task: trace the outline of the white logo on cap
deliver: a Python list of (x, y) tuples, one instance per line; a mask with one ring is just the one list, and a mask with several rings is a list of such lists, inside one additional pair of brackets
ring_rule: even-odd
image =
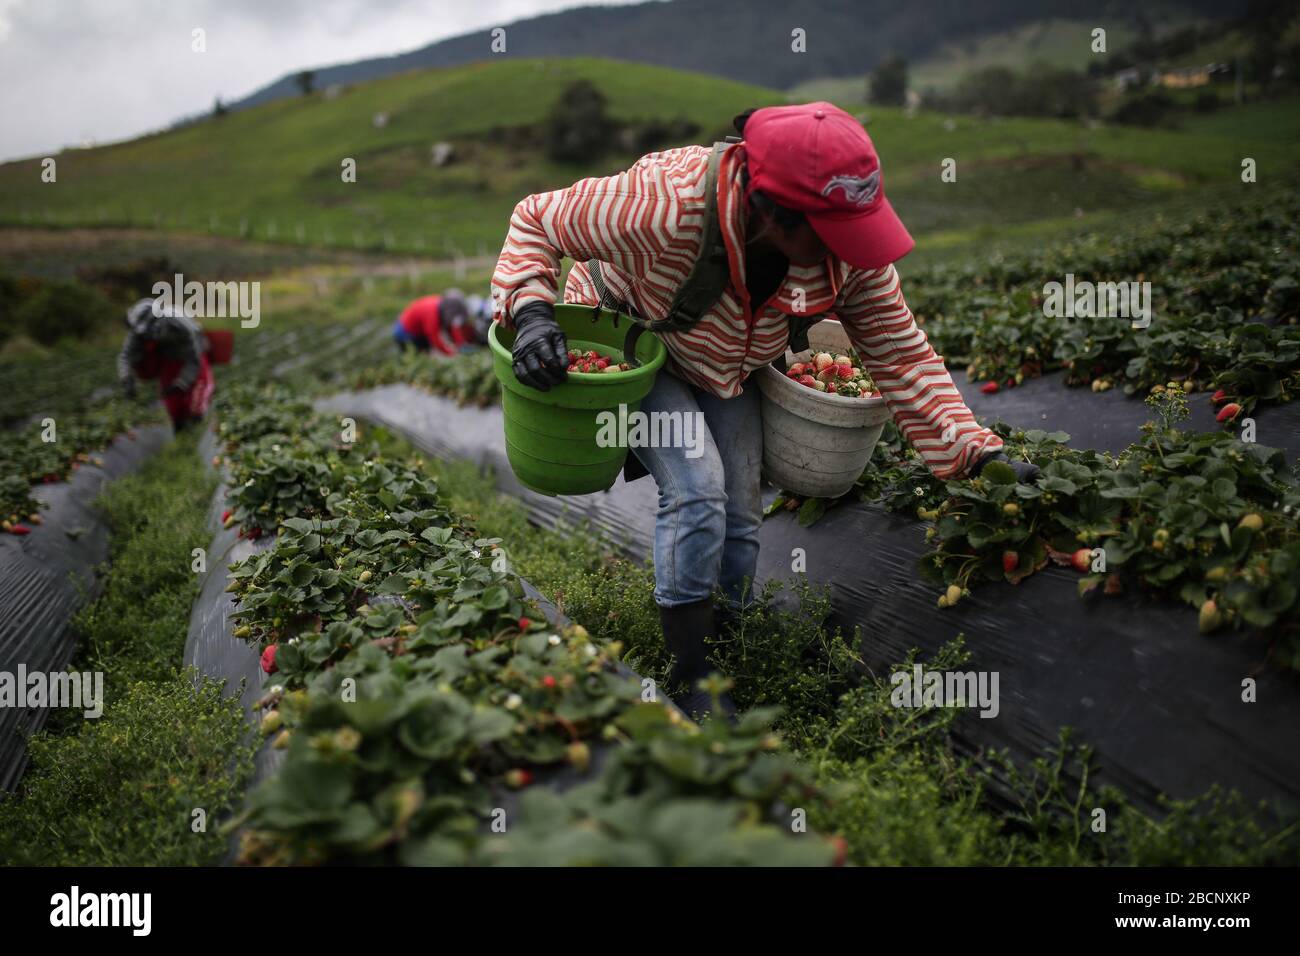
[(875, 199), (879, 190), (880, 178), (880, 171), (877, 170), (865, 178), (861, 178), (845, 175), (838, 175), (831, 178), (823, 189), (821, 195), (828, 196), (836, 189), (843, 189), (847, 201), (860, 206), (872, 203)]

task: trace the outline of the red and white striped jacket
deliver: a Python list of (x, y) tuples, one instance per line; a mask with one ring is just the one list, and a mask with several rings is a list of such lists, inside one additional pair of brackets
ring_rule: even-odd
[[(789, 315), (835, 312), (904, 434), (937, 478), (957, 477), (982, 456), (1002, 447), (1001, 439), (978, 424), (905, 303), (893, 265), (872, 271), (859, 270), (831, 257), (816, 267), (790, 266), (784, 282), (766, 303), (750, 303), (745, 280), (745, 205), (742, 191), (743, 143), (723, 154), (718, 177), (718, 216), (728, 254), (731, 280), (717, 304), (690, 330), (662, 333), (673, 374), (724, 399), (740, 394), (748, 374), (780, 357), (787, 347)], [(565, 285), (564, 302), (593, 304), (599, 301), (584, 261), (599, 260), (608, 289), (645, 317), (663, 317), (691, 269), (701, 246), (709, 147), (691, 146), (648, 154), (626, 172), (609, 177), (584, 179), (565, 189), (529, 196), (516, 206), (492, 282), (495, 318), (504, 324), (528, 301), (556, 302), (562, 255), (576, 260)]]

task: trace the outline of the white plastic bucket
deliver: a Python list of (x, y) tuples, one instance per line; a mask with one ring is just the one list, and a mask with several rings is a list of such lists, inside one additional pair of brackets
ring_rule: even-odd
[[(780, 488), (806, 497), (837, 497), (849, 492), (863, 472), (885, 425), (891, 416), (885, 401), (878, 394), (866, 399), (821, 392), (799, 384), (769, 365), (754, 373), (762, 396), (764, 440), (763, 470), (768, 481)], [(848, 337), (838, 321), (826, 319), (809, 330), (810, 349), (796, 354), (787, 351), (787, 365), (810, 358), (816, 351), (843, 352), (850, 348)]]

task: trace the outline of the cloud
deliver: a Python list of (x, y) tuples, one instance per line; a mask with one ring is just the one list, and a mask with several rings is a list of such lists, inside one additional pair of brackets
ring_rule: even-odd
[[(167, 126), (178, 118), (210, 110), (216, 97), (232, 101), (293, 70), (406, 51), (440, 39), (578, 5), (583, 0), (476, 0), (472, 3), (441, 0), (0, 0), (0, 160), (51, 153), (64, 146), (123, 139)], [(192, 30), (205, 30), (206, 53), (192, 51)]]

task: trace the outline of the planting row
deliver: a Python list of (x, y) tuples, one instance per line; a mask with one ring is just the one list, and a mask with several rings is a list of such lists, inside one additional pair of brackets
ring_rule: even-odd
[[(1195, 433), (1177, 428), (1187, 413), (1185, 394), (1166, 388), (1146, 399), (1157, 419), (1144, 426), (1144, 438), (1117, 455), (1067, 447), (1068, 434), (995, 426), (1011, 457), (1040, 463), (1044, 475), (1033, 484), (1018, 483), (1010, 467), (992, 462), (976, 480), (938, 481), (891, 426), (873, 454), (873, 462), (855, 488), (859, 500), (879, 502), (932, 523), (925, 535), (931, 546), (919, 565), (924, 578), (943, 587), (939, 605), (953, 606), (982, 580), (1004, 579), (1014, 585), (1051, 562), (1074, 567), (1081, 574), (1080, 593), (1098, 589), (1109, 595), (1131, 586), (1185, 601), (1199, 609), (1201, 632), (1243, 627), (1260, 628), (1270, 640), (1272, 653), (1280, 665), (1300, 670), (1300, 492), (1281, 452), (1219, 432)], [(782, 495), (768, 509), (798, 510), (803, 524), (815, 522), (833, 502)]]
[[(907, 570), (919, 555), (920, 536), (914, 525), (859, 505), (845, 508), (834, 528), (801, 529), (778, 519), (760, 529), (759, 599), (713, 648), (720, 667), (735, 683), (732, 695), (742, 708), (780, 707), (777, 727), (835, 801), (808, 816), (819, 831), (844, 835), (850, 860), (860, 863), (1224, 862), (1295, 857), (1294, 845), (1250, 830), (1248, 801), (1198, 796), (1215, 782), (1243, 789), (1250, 800), (1288, 797), (1291, 763), (1284, 727), (1293, 726), (1295, 709), (1283, 675), (1259, 675), (1261, 705), (1242, 706), (1225, 674), (1252, 673), (1258, 657), (1236, 642), (1201, 642), (1188, 653), (1175, 632), (1187, 615), (1179, 609), (1152, 607), (1130, 595), (1114, 599), (1079, 627), (1045, 628), (1043, 607), (1056, 607), (1074, 589), (1065, 572), (1045, 573), (1030, 594), (976, 595), (953, 612), (924, 609), (933, 599)], [(462, 510), (476, 514), (479, 533), (513, 542), (510, 558), (528, 580), (601, 638), (624, 643), (624, 657), (642, 675), (661, 677), (669, 668), (653, 597), (653, 572), (637, 558), (617, 559), (612, 552), (647, 555), (652, 529), (643, 520), (653, 513), (653, 485), (616, 485), (614, 492), (571, 499), (566, 513), (550, 498), (520, 489), (509, 477), (496, 410), (458, 408), (450, 401), (391, 386), (368, 393), (351, 393), (327, 404), (335, 413), (381, 421), (436, 456), (467, 459), (437, 464), (440, 490)], [(1000, 719), (982, 719), (950, 709), (898, 707), (891, 676), (923, 661), (926, 671), (974, 668), (1002, 673)], [(1037, 761), (1062, 724), (1078, 727), (1089, 748), (1064, 747)], [(795, 545), (809, 556), (807, 574), (791, 575), (789, 558)], [(1106, 837), (1094, 835), (1088, 817), (1098, 805), (1107, 809)], [(1175, 686), (1154, 697), (1144, 687), (1156, 672)], [(376, 428), (371, 434), (396, 456), (409, 450)], [(1125, 700), (1126, 721), (1119, 726), (1109, 717), (1109, 701)], [(485, 466), (495, 473), (499, 495), (481, 475)], [(863, 548), (870, 549), (872, 573), (863, 574)], [(1111, 784), (1122, 785), (1128, 801), (1107, 793)], [(1161, 790), (1192, 801), (1169, 804)], [(1009, 759), (986, 761), (991, 750)]]
[[(943, 267), (906, 274), (907, 297), (932, 343), (951, 367), (966, 367), (971, 379), (986, 381), (990, 389), (1011, 386), (1053, 369), (1066, 369), (1068, 383), (1142, 394), (1171, 380), (1192, 385), (1187, 390), (1221, 390), (1247, 412), (1258, 403), (1285, 403), (1300, 394), (1300, 193), (1292, 191), (1208, 211), (1192, 219), (1129, 235), (1100, 235), (1025, 254), (961, 267)], [(1131, 312), (1123, 317), (1089, 317), (1086, 283), (1151, 283), (1149, 325)], [(1044, 290), (1049, 282), (1061, 283), (1060, 296), (1072, 293), (1068, 311), (1059, 317), (1044, 314), (1052, 296)]]
[(461, 405), (487, 406), (498, 402), (500, 387), (493, 373), (491, 354), (486, 348), (451, 358), (442, 358), (410, 353), (363, 370), (353, 376), (351, 384), (355, 389), (360, 390), (396, 383), (408, 384), (430, 393), (451, 398)]
[[(269, 679), (262, 729), (285, 755), (281, 770), (253, 791), (243, 816), (240, 859), (246, 863), (349, 861), (423, 863), (830, 863), (838, 851), (832, 840), (796, 833), (776, 808), (816, 802), (809, 774), (786, 754), (767, 711), (754, 711), (735, 728), (718, 721), (698, 728), (618, 665), (619, 643), (596, 644), (578, 624), (557, 630), (526, 600), (497, 540), (484, 538), (447, 508), (434, 481), (416, 464), (390, 462), (340, 442), (336, 423), (281, 393), (240, 391), (221, 400), (221, 457), (233, 480), (228, 519), (250, 534), (276, 530), (273, 546), (232, 567), (230, 587), (239, 598), (237, 634), (258, 648)], [(576, 785), (562, 791), (539, 783), (559, 776)]]
[(114, 437), (158, 417), (156, 413), (140, 403), (112, 400), (84, 411), (69, 413), (7, 433), (0, 445), (0, 528), (9, 533), (26, 534), (32, 525), (40, 523), (39, 504), (31, 495), (32, 485), (65, 480), (84, 463), (98, 461), (97, 453), (106, 447)]

